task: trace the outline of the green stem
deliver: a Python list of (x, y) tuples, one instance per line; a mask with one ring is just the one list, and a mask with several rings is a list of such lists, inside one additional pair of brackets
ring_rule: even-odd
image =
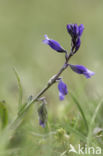
[(70, 55), (69, 53), (68, 57), (66, 57), (66, 60), (62, 67), (57, 74), (50, 78), (50, 79), (47, 84), (37, 95), (37, 97), (36, 95), (33, 99), (23, 106), (22, 107), (18, 114), (18, 115), (15, 120), (12, 124), (13, 125), (17, 124), (15, 123), (19, 121), (18, 120), (22, 119), (21, 118), (28, 110), (32, 105), (34, 102), (38, 101), (39, 98), (53, 85), (62, 73), (68, 66), (68, 62), (70, 59), (72, 55), (70, 51)]

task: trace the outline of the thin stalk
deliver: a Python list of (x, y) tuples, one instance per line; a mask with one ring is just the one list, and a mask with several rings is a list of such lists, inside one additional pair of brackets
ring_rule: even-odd
[(32, 99), (32, 100), (28, 102), (25, 106), (22, 107), (24, 107), (23, 110), (20, 111), (20, 114), (19, 112), (16, 118), (12, 124), (10, 125), (13, 126), (17, 123), (15, 122), (18, 122), (19, 121), (21, 117), (25, 114), (32, 105), (34, 102), (38, 101), (39, 98), (53, 85), (62, 73), (68, 66), (68, 63), (72, 55), (72, 52), (69, 52), (71, 53), (67, 56), (66, 54), (66, 60), (62, 67), (59, 71), (55, 76), (51, 77), (46, 86), (33, 98)]

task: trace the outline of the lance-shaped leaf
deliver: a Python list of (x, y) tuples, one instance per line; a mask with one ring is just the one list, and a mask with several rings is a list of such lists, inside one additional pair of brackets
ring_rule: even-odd
[(3, 102), (0, 102), (0, 116), (2, 128), (4, 128), (8, 123), (8, 111), (7, 110), (5, 101), (1, 101)]

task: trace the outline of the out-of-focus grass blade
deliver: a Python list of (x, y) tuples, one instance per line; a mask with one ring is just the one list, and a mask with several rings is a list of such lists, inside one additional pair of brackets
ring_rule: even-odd
[(90, 126), (89, 126), (88, 139), (88, 143), (87, 141), (88, 147), (91, 141), (92, 133), (94, 123), (96, 118), (101, 106), (102, 106), (103, 102), (103, 98), (102, 101), (101, 99), (95, 110), (91, 119)]
[(75, 96), (70, 92), (70, 95), (77, 106), (81, 114), (84, 121), (85, 127), (86, 125), (87, 133), (88, 131), (88, 124), (84, 113), (82, 108), (81, 107), (79, 102)]
[(21, 108), (22, 106), (22, 98), (23, 94), (22, 87), (19, 75), (14, 67), (13, 70), (15, 74), (18, 84), (19, 91), (19, 95), (18, 108), (18, 113)]
[(4, 101), (3, 101), (1, 102), (0, 103), (0, 117), (2, 124), (1, 123), (3, 129), (8, 123), (8, 112)]
[(83, 135), (85, 134), (83, 134), (79, 131), (73, 127), (68, 123), (65, 125), (63, 125), (64, 128), (67, 132), (69, 129), (69, 132), (73, 133), (82, 140), (84, 141), (85, 140), (86, 142), (86, 136)]

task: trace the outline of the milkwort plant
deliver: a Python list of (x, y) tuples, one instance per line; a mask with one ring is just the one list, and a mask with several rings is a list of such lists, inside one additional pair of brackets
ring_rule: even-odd
[[(89, 77), (90, 79), (93, 74), (94, 76), (94, 72), (91, 71), (82, 65), (73, 65), (68, 63), (70, 58), (79, 50), (81, 43), (81, 38), (84, 28), (83, 24), (79, 25), (79, 26), (76, 24), (68, 24), (67, 26), (67, 30), (69, 34), (71, 37), (71, 52), (68, 54), (67, 50), (66, 50), (56, 41), (52, 39), (49, 39), (47, 35), (44, 35), (45, 39), (44, 41), (43, 39), (43, 43), (44, 43), (50, 46), (51, 48), (59, 53), (65, 53), (65, 58), (66, 60), (63, 67), (60, 72), (61, 73), (58, 73), (55, 77), (54, 76), (52, 80), (51, 78), (51, 81), (52, 85), (54, 82), (58, 82), (59, 99), (62, 100), (64, 100), (64, 97), (68, 94), (68, 90), (67, 85), (63, 82), (62, 78), (59, 77), (63, 70), (67, 68), (68, 67), (69, 67), (75, 72), (79, 74), (83, 74), (88, 80)], [(40, 124), (41, 126), (43, 125), (41, 124)], [(44, 125), (43, 126), (44, 128)]]
[[(59, 98), (61, 101), (65, 99), (65, 97), (68, 93), (71, 94), (68, 90), (67, 85), (63, 82), (63, 78), (60, 77), (63, 71), (69, 68), (73, 69), (71, 70), (78, 74), (84, 75), (87, 79), (91, 78), (95, 73), (85, 67), (86, 66), (81, 65), (77, 65), (69, 64), (69, 62), (70, 58), (74, 56), (75, 53), (79, 50), (81, 43), (81, 37), (84, 30), (84, 28), (83, 24), (78, 25), (76, 24), (68, 24), (67, 27), (67, 31), (69, 34), (71, 38), (71, 48), (70, 53), (65, 49), (56, 41), (52, 39), (50, 39), (47, 35), (43, 36), (46, 38), (43, 41), (43, 43), (49, 45), (52, 49), (61, 54), (64, 53), (65, 55), (65, 61), (63, 65), (57, 74), (51, 77), (48, 82), (46, 86), (34, 97), (30, 97), (28, 101), (25, 105), (21, 105), (19, 108), (18, 114), (14, 122), (13, 121), (14, 126), (16, 122), (26, 113), (33, 103), (37, 102), (41, 102), (40, 103), (38, 110), (39, 122), (40, 126), (45, 127), (47, 122), (47, 113), (46, 104), (47, 102), (45, 97), (42, 97), (42, 96), (53, 84), (58, 83), (58, 90)], [(80, 112), (82, 116), (87, 129), (88, 131), (88, 126), (87, 121), (85, 117), (84, 113), (79, 103), (77, 101), (77, 105)], [(17, 74), (18, 73), (16, 73), (18, 81), (19, 82), (19, 78)], [(19, 84), (20, 92), (21, 90), (20, 82)], [(75, 98), (72, 94), (72, 96), (75, 101)]]

